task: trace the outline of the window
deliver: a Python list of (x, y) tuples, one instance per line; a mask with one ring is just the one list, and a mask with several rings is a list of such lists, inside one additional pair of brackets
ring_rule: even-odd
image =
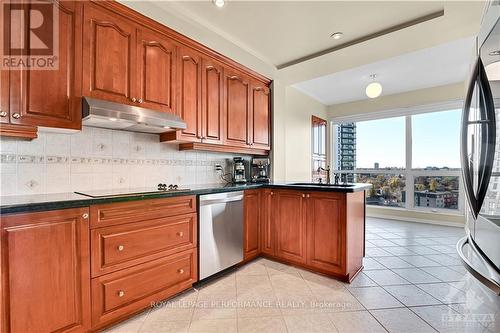
[[(436, 212), (461, 212), (463, 196), (460, 192), (461, 184), (459, 146), (459, 138), (461, 110), (448, 110), (436, 112), (380, 119), (338, 123), (333, 125), (334, 135), (332, 144), (334, 156), (335, 173), (347, 174), (348, 181), (369, 183), (374, 186), (368, 191), (366, 201), (368, 205), (392, 207), (417, 210), (421, 209)], [(350, 134), (345, 128), (355, 129)]]
[(317, 183), (320, 179), (322, 182), (326, 182), (326, 176), (324, 172), (318, 172), (319, 167), (326, 168), (326, 152), (327, 134), (327, 121), (318, 117), (312, 116), (312, 181)]
[(451, 168), (460, 168), (460, 154), (459, 150), (460, 144), (460, 134), (461, 110), (453, 110), (451, 111), (437, 112), (412, 116), (411, 122), (412, 126), (412, 168), (433, 170)]
[(398, 117), (376, 120), (364, 121), (356, 123), (357, 131), (357, 168), (367, 169), (374, 168), (388, 168), (392, 169), (396, 168), (403, 169), (405, 166), (405, 117)]

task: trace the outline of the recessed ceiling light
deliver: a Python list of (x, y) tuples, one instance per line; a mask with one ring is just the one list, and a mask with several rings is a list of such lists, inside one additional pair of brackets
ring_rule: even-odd
[(343, 38), (344, 34), (341, 32), (337, 32), (333, 33), (329, 36), (332, 38), (336, 40)]
[(376, 74), (372, 74), (371, 73), (370, 78), (374, 81), (367, 85), (367, 86), (365, 90), (366, 95), (370, 98), (376, 98), (380, 96), (382, 92), (382, 86), (379, 82), (375, 82), (375, 80), (377, 76)]
[(164, 129), (170, 129), (170, 127), (168, 126), (163, 126)]
[(222, 8), (225, 4), (225, 0), (213, 0), (213, 2), (217, 7)]
[(111, 121), (117, 121), (117, 118), (111, 117), (108, 119)]

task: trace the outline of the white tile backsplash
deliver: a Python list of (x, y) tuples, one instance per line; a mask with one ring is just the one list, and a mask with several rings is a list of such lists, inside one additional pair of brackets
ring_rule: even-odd
[(57, 133), (40, 131), (37, 139), (29, 141), (0, 137), (0, 195), (15, 195), (53, 193), (119, 188), (155, 187), (159, 183), (174, 183), (184, 186), (222, 182), (214, 167), (215, 163), (221, 163), (227, 168), (226, 161), (234, 156), (229, 154), (188, 151), (178, 151), (177, 145), (159, 142), (159, 136), (155, 135), (87, 127), (83, 127), (81, 132), (73, 133)]

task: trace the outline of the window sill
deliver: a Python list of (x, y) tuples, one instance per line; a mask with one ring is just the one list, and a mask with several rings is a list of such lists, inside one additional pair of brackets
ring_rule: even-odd
[(431, 211), (423, 208), (421, 209), (418, 208), (410, 209), (403, 207), (378, 206), (373, 205), (366, 205), (367, 208), (370, 208), (378, 210), (387, 210), (412, 212), (419, 213), (428, 214), (433, 215), (431, 214), (446, 216), (451, 216), (455, 217), (460, 216), (464, 216), (464, 213), (459, 211), (455, 212), (451, 212), (438, 209), (437, 211)]

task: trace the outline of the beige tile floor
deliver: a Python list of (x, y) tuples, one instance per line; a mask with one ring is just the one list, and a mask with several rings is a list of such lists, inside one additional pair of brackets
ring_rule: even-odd
[(463, 229), (458, 228), (369, 218), (367, 222), (367, 254), (364, 271), (349, 285), (327, 277), (265, 259), (258, 259), (209, 283), (186, 292), (107, 330), (114, 333), (163, 332), (298, 332), (347, 332), (351, 333), (380, 332), (500, 332), (500, 300), (495, 294), (486, 289), (464, 270), (455, 252), (455, 243), (463, 235)]

